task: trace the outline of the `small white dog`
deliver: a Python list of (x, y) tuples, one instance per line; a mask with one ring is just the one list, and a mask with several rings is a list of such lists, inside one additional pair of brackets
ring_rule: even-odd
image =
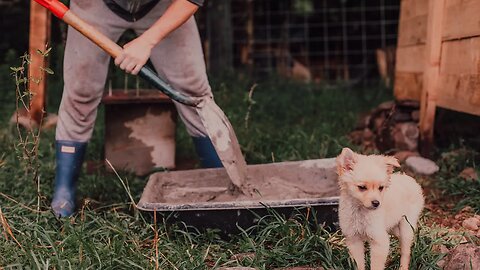
[(350, 148), (344, 148), (342, 152), (337, 158), (337, 170), (340, 188), (339, 217), (340, 226), (351, 256), (355, 261), (359, 270), (365, 270), (365, 255), (364, 242), (370, 242), (371, 270), (379, 270), (384, 269), (388, 255), (390, 242), (389, 233), (399, 237), (401, 250), (401, 270), (408, 270), (410, 259), (411, 248), (417, 223), (424, 205), (424, 199), (420, 185), (411, 177), (400, 173), (393, 173), (394, 167), (400, 167), (397, 159), (391, 156), (371, 155), (367, 156), (355, 153)]

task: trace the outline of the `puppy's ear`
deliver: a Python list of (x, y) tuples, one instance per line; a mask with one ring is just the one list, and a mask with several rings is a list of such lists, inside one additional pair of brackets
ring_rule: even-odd
[(385, 156), (384, 158), (387, 166), (387, 172), (390, 174), (392, 174), (394, 170), (394, 167), (401, 167), (398, 161), (398, 159), (392, 156)]
[(355, 163), (356, 163), (357, 159), (356, 155), (351, 149), (347, 148), (343, 148), (341, 154), (337, 157), (336, 161), (337, 165), (337, 171), (338, 171), (340, 175), (347, 171), (352, 171)]

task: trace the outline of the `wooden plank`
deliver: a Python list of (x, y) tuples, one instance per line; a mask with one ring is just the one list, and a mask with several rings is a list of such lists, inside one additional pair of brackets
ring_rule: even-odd
[(29, 49), (31, 57), (31, 62), (29, 70), (29, 78), (41, 79), (40, 83), (36, 83), (31, 80), (29, 82), (29, 89), (33, 96), (30, 105), (30, 115), (33, 120), (39, 124), (42, 120), (44, 114), (44, 110), (46, 97), (46, 82), (42, 68), (46, 66), (46, 58), (39, 54), (37, 50), (45, 51), (46, 45), (49, 41), (50, 37), (50, 14), (47, 9), (32, 0), (31, 2), (30, 17)]
[(451, 41), (443, 42), (441, 62), (441, 74), (480, 74), (480, 68), (479, 66), (480, 62), (480, 37), (475, 37), (477, 38), (473, 38)]
[(397, 100), (420, 100), (421, 96), (423, 81), (423, 73), (400, 72), (396, 72), (395, 78), (394, 95)]
[(421, 15), (405, 20), (399, 22), (399, 26), (398, 47), (402, 47), (412, 45), (425, 44), (426, 40), (427, 24), (427, 15)]
[(480, 115), (480, 74), (443, 74), (440, 78), (439, 85), (442, 85), (438, 89), (438, 96), (437, 105), (441, 107), (454, 110), (477, 115)]
[(412, 72), (419, 73), (423, 72), (424, 66), (424, 62), (423, 60), (425, 56), (425, 45), (418, 45), (414, 46), (402, 47), (397, 48), (396, 55), (396, 64), (395, 70), (401, 72)]
[(446, 0), (445, 18), (443, 24), (442, 40), (449, 40), (469, 37), (476, 36), (480, 36), (480, 1), (476, 0)]
[(430, 156), (432, 152), (433, 144), (433, 137), (435, 114), (436, 107), (437, 89), (440, 70), (440, 62), (442, 42), (442, 25), (444, 14), (445, 0), (429, 1), (429, 7), (427, 27), (427, 35), (425, 51), (425, 63), (422, 94), (421, 98), (420, 119), (420, 150), (423, 155)]
[(428, 6), (429, 0), (402, 0), (401, 3), (401, 7), (400, 20), (406, 20), (422, 15), (427, 15), (428, 11)]

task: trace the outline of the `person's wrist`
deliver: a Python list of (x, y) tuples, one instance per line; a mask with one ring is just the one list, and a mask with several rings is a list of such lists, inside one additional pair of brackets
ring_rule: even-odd
[(141, 37), (145, 44), (147, 46), (151, 49), (157, 45), (159, 41), (158, 42), (155, 38), (151, 37), (146, 33), (144, 33)]

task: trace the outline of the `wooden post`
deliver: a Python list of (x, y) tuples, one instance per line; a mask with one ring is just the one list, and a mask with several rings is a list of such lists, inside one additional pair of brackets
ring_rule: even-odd
[(423, 156), (431, 156), (434, 142), (434, 126), (436, 106), (438, 82), (439, 78), (442, 40), (442, 25), (444, 13), (445, 0), (429, 0), (429, 9), (427, 23), (427, 32), (425, 54), (425, 62), (423, 80), (423, 86), (421, 98), (420, 119), (420, 151)]
[(30, 105), (30, 116), (37, 124), (41, 123), (44, 112), (46, 92), (46, 82), (44, 72), (41, 68), (46, 67), (46, 58), (37, 52), (37, 50), (46, 51), (46, 45), (50, 39), (50, 27), (51, 19), (50, 14), (47, 9), (46, 9), (39, 4), (32, 0), (31, 0), (29, 40), (29, 53), (31, 56), (31, 63), (29, 69), (29, 78), (34, 78), (34, 80), (42, 79), (39, 83), (35, 82), (32, 80), (29, 81), (29, 89), (33, 96)]

